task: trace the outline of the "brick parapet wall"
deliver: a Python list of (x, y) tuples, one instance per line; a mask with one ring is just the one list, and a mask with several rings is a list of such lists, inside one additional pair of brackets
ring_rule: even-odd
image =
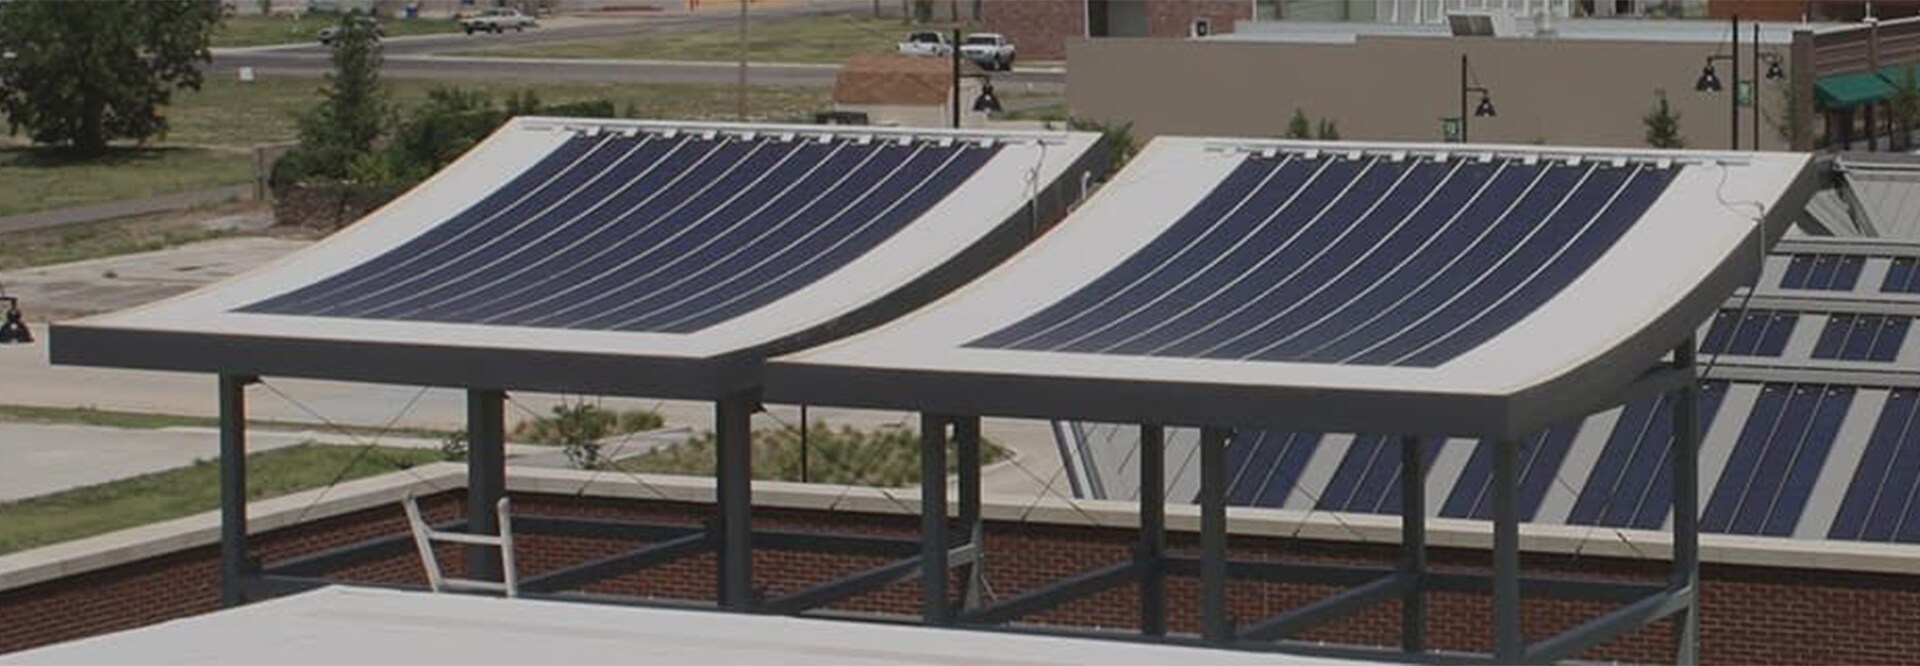
[[(1871, 574), (1708, 563), (1703, 569), (1702, 659), (1710, 663), (1905, 663), (1920, 646), (1920, 575)], [(196, 548), (0, 593), (0, 651), (10, 651), (212, 611), (218, 600), (218, 547)], [(985, 577), (992, 599), (1003, 599), (1067, 575), (1129, 558), (1132, 529), (990, 521), (986, 531)], [(254, 554), (268, 561), (311, 553), (406, 529), (397, 506), (363, 510), (254, 536)], [(705, 522), (712, 508), (700, 503), (515, 494), (518, 515), (576, 516), (695, 526)], [(884, 557), (758, 550), (753, 558), (755, 587), (769, 598), (882, 564)], [(592, 584), (584, 591), (677, 599), (710, 600), (715, 582), (714, 557), (704, 554)], [(1390, 564), (1398, 553), (1395, 544), (1344, 543), (1236, 535), (1231, 544), (1236, 560)], [(755, 515), (756, 528), (918, 538), (918, 517), (857, 512), (759, 508)], [(1438, 649), (1484, 651), (1490, 643), (1490, 602), (1482, 595), (1431, 592), (1428, 596), (1430, 643)], [(516, 554), (524, 577), (637, 547), (641, 543), (619, 539), (520, 534)], [(1138, 626), (1136, 590), (1129, 584), (1025, 618), (1032, 623), (1125, 629)], [(1529, 553), (1524, 560), (1525, 573), (1650, 582), (1664, 580), (1666, 562)], [(1236, 580), (1230, 590), (1232, 616), (1246, 623), (1335, 592), (1333, 587)], [(1385, 645), (1398, 640), (1398, 603), (1387, 603), (1311, 632), (1306, 639)], [(1523, 613), (1529, 639), (1538, 640), (1612, 608), (1601, 602), (1529, 598)], [(1662, 662), (1670, 659), (1671, 629), (1664, 622), (1621, 637), (1582, 656), (1594, 660)], [(343, 581), (425, 584), (418, 557), (408, 552), (335, 573)], [(911, 579), (831, 606), (841, 610), (910, 614), (919, 611), (918, 583)], [(1197, 581), (1177, 576), (1169, 578), (1169, 617), (1174, 632), (1197, 630)], [(1435, 571), (1484, 571), (1487, 552), (1437, 547), (1429, 557)], [(433, 496), (422, 505), (435, 520), (458, 516), (462, 503), (456, 492)], [(1194, 534), (1170, 533), (1170, 550), (1190, 554), (1196, 545)], [(456, 550), (439, 553), (450, 574), (460, 573)]]

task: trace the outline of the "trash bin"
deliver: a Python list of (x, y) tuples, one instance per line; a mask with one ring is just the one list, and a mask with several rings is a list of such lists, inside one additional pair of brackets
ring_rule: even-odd
[(419, 18), (419, 14), (420, 6), (418, 2), (409, 2), (404, 7), (404, 19), (411, 20)]

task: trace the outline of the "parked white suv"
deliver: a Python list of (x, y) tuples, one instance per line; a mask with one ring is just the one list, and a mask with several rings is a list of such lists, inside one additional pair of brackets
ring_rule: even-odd
[(910, 34), (905, 41), (898, 43), (897, 48), (899, 54), (913, 56), (933, 56), (946, 57), (952, 53), (952, 46), (948, 41), (946, 34), (938, 31), (923, 31)]
[(1012, 68), (1016, 55), (1014, 46), (1004, 35), (996, 33), (974, 33), (967, 36), (960, 47), (962, 55), (986, 70), (1006, 70)]

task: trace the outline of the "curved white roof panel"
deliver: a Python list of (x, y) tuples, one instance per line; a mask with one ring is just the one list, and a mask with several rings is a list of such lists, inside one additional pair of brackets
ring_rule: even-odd
[(174, 300), (54, 327), (55, 362), (382, 381), (703, 397), (750, 388), (761, 358), (879, 323), (967, 280), (1024, 243), (1049, 209), (1091, 166), (1096, 135), (1077, 133), (994, 133), (525, 118), (514, 121), (420, 187), (325, 241), (274, 266)]
[(1527, 433), (1562, 416), (1600, 406), (1647, 371), (1758, 266), (1763, 250), (1797, 212), (1812, 184), (1805, 155), (1162, 139), (1050, 235), (998, 269), (939, 302), (870, 333), (777, 359), (769, 365), (770, 397), (980, 413), (1236, 426), (1505, 436)]

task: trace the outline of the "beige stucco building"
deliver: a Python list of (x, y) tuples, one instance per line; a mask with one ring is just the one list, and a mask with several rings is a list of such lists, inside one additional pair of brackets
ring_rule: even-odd
[[(1475, 142), (1611, 146), (1644, 146), (1644, 117), (1662, 93), (1681, 117), (1682, 134), (1692, 148), (1728, 147), (1733, 77), (1725, 61), (1716, 66), (1728, 89), (1717, 94), (1694, 91), (1707, 57), (1728, 51), (1726, 23), (1673, 22), (1611, 23), (1607, 28), (1560, 27), (1555, 37), (1454, 37), (1442, 26), (1274, 23), (1270, 32), (1249, 31), (1203, 40), (1110, 39), (1073, 41), (1069, 46), (1068, 102), (1075, 116), (1133, 123), (1138, 136), (1165, 134), (1253, 136), (1280, 136), (1297, 108), (1310, 118), (1335, 120), (1343, 139), (1442, 141), (1443, 118), (1461, 116), (1462, 56), (1468, 57), (1471, 85), (1487, 88), (1498, 116), (1472, 117), (1480, 95), (1469, 95), (1469, 138)], [(1792, 78), (1766, 79), (1762, 60), (1760, 147), (1787, 148), (1784, 117)], [(1762, 58), (1779, 58), (1785, 71), (1793, 71), (1793, 25), (1767, 25), (1762, 28)], [(1741, 79), (1753, 78), (1750, 33), (1741, 35)], [(1753, 146), (1752, 108), (1741, 108), (1741, 146)]]

